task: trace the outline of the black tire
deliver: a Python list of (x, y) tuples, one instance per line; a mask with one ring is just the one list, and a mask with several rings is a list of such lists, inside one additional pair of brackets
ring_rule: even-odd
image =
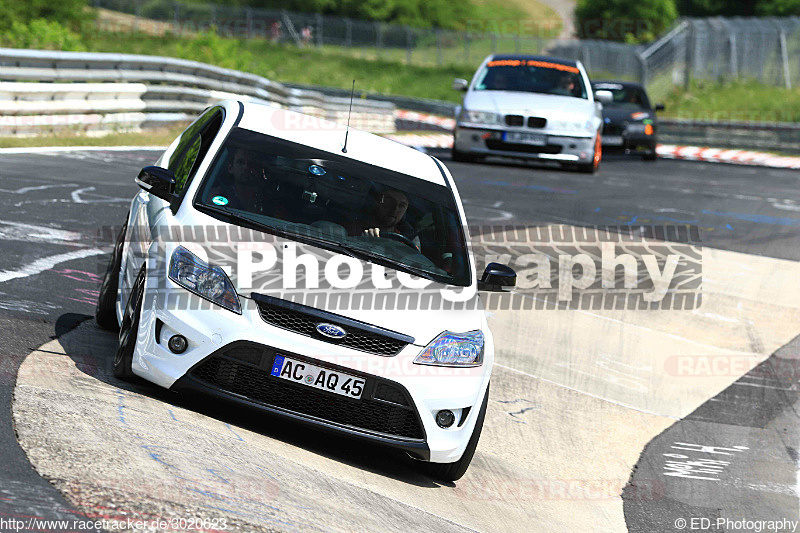
[(115, 377), (127, 381), (133, 381), (136, 377), (132, 370), (132, 360), (136, 345), (146, 278), (146, 271), (143, 265), (134, 284), (124, 312), (119, 334), (118, 346), (114, 362), (113, 370)]
[(116, 312), (116, 305), (118, 293), (119, 275), (121, 266), (123, 247), (127, 226), (127, 220), (119, 232), (116, 240), (114, 249), (108, 263), (107, 269), (99, 291), (99, 295), (95, 313), (96, 320), (99, 326), (103, 329), (111, 331), (119, 331), (119, 325)]
[(470, 163), (478, 161), (478, 157), (452, 148), (451, 151), (451, 160), (455, 162), (465, 162)]
[(652, 150), (642, 155), (642, 159), (645, 161), (656, 161), (658, 158), (656, 148), (655, 150), (655, 146)]
[(488, 401), (489, 389), (488, 386), (484, 397), (472, 435), (462, 456), (459, 460), (453, 463), (427, 463), (428, 471), (431, 477), (444, 481), (457, 481), (465, 474), (475, 453), (480, 436), (485, 417)]
[(599, 131), (595, 139), (595, 144), (593, 152), (593, 161), (590, 163), (580, 163), (576, 165), (577, 170), (582, 173), (593, 174), (597, 173), (599, 170), (600, 162), (602, 158), (602, 137)]

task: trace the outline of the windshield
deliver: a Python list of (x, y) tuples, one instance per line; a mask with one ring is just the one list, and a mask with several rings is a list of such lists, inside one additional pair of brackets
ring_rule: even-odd
[(382, 263), (444, 283), (465, 286), (470, 284), (466, 244), (452, 191), (447, 187), (327, 152), (235, 127), (219, 152), (196, 197), (195, 206), (218, 218), (221, 211), (259, 225), (266, 231), (295, 234), (313, 239), (314, 244), (337, 251), (344, 251), (373, 262)]
[(613, 102), (603, 105), (607, 107), (633, 109), (650, 109), (650, 104), (646, 94), (642, 88), (634, 86), (624, 86), (620, 84), (600, 83), (593, 85), (594, 91), (604, 90), (612, 93), (613, 98)]
[(513, 59), (511, 60), (496, 60), (488, 62), (479, 73), (477, 79), (474, 90), (488, 90), (530, 92), (566, 96), (587, 99), (587, 92), (580, 72), (577, 67), (544, 61), (528, 59)]

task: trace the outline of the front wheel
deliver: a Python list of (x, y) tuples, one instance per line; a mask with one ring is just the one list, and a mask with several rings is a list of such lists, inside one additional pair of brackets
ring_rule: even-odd
[(489, 390), (488, 385), (473, 432), (462, 456), (459, 460), (453, 463), (427, 463), (428, 469), (431, 476), (437, 479), (445, 481), (455, 481), (463, 477), (467, 470), (475, 453), (480, 436), (485, 417), (488, 402)]
[(601, 160), (602, 160), (602, 138), (600, 133), (598, 132), (596, 136), (592, 161), (591, 163), (579, 164), (577, 166), (578, 171), (583, 173), (594, 174), (598, 172)]
[(132, 362), (137, 340), (146, 279), (146, 271), (143, 265), (135, 281), (124, 313), (119, 335), (118, 348), (115, 357), (113, 370), (115, 377), (127, 381), (132, 381), (136, 377), (132, 370)]
[(465, 152), (460, 151), (452, 147), (451, 152), (451, 160), (455, 162), (475, 162), (479, 161), (479, 157)]
[(98, 302), (96, 308), (96, 321), (101, 328), (111, 331), (117, 331), (119, 326), (116, 307), (117, 301), (119, 280), (125, 236), (127, 227), (127, 220), (118, 234), (113, 252), (108, 264), (105, 276), (101, 285), (99, 292)]

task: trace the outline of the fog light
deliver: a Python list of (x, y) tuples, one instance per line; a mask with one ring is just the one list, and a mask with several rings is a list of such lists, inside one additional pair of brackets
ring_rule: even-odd
[(181, 354), (187, 349), (188, 345), (186, 338), (181, 335), (175, 335), (170, 338), (168, 342), (168, 346), (171, 351), (176, 354)]
[(443, 428), (451, 427), (455, 420), (455, 416), (453, 412), (449, 410), (442, 410), (437, 413), (436, 417), (436, 421), (439, 426)]

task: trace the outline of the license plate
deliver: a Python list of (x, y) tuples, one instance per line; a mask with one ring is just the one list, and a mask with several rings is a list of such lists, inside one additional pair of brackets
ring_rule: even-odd
[(363, 392), (365, 380), (360, 378), (336, 371), (315, 366), (302, 361), (296, 360), (285, 356), (277, 355), (272, 366), (271, 375), (279, 378), (352, 398), (359, 399)]
[(521, 144), (526, 144), (540, 146), (545, 146), (547, 143), (547, 136), (539, 134), (526, 133), (522, 132), (503, 132), (503, 140), (508, 143)]
[(622, 136), (602, 136), (602, 144), (610, 146), (622, 146), (624, 143)]

